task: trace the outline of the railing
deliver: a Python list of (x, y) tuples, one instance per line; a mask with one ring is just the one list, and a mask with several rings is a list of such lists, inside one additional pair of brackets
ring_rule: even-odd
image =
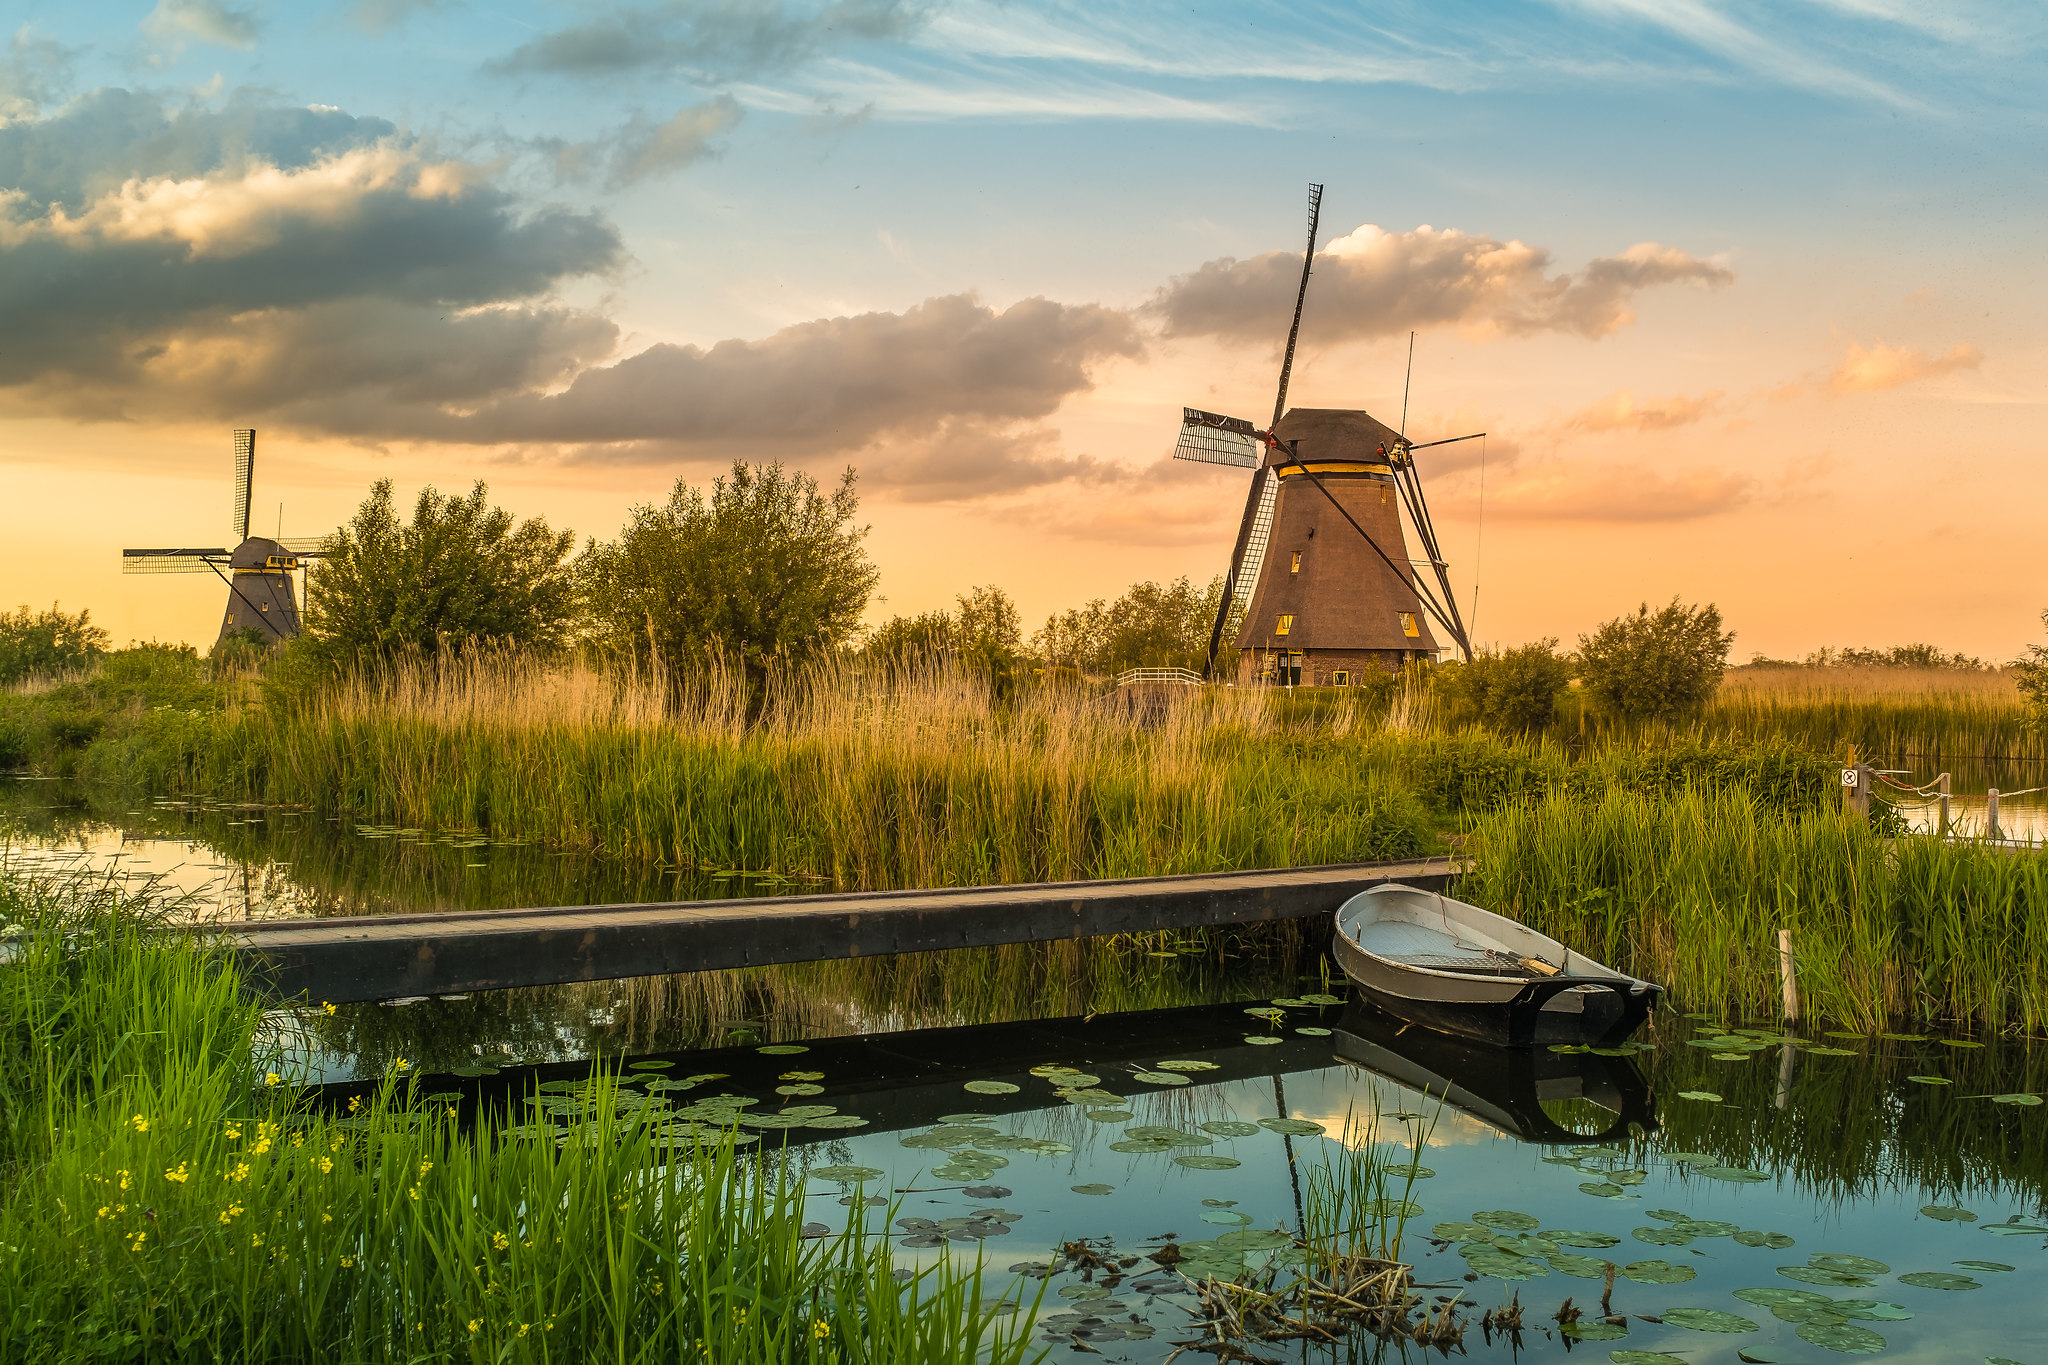
[(1137, 684), (1167, 684), (1200, 686), (1203, 681), (1199, 674), (1186, 668), (1133, 668), (1120, 673), (1116, 680), (1116, 686), (1121, 687)]

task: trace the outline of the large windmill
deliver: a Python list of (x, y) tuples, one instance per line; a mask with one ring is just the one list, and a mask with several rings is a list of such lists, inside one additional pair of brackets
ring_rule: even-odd
[[(1247, 602), (1237, 637), (1239, 660), (1228, 672), (1246, 681), (1341, 684), (1357, 681), (1366, 668), (1390, 669), (1439, 649), (1431, 620), (1467, 658), (1471, 652), (1427, 507), (1412, 452), (1449, 441), (1419, 445), (1359, 409), (1286, 409), (1286, 397), (1315, 250), (1322, 185), (1311, 185), (1307, 248), (1270, 426), (1261, 432), (1248, 420), (1187, 408), (1174, 458), (1254, 470), (1208, 650), (1204, 678), (1218, 676), (1217, 656), (1235, 603)], [(1425, 557), (1411, 560), (1403, 530), (1403, 511)]]
[(220, 636), (253, 628), (271, 643), (300, 633), (298, 602), (292, 575), (309, 559), (324, 554), (330, 537), (263, 538), (249, 536), (256, 435), (252, 428), (234, 431), (234, 480), (232, 522), (236, 548), (147, 548), (122, 550), (122, 571), (133, 574), (213, 572), (229, 588)]

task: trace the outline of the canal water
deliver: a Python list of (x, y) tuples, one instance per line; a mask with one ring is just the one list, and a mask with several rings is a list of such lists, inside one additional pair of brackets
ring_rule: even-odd
[[(627, 1079), (627, 1106), (688, 1128), (728, 1127), (788, 1164), (821, 1230), (839, 1228), (859, 1201), (906, 1271), (949, 1257), (981, 1260), (988, 1296), (1038, 1302), (1031, 1336), (1057, 1359), (1162, 1363), (1182, 1346), (1214, 1345), (1179, 1266), (1209, 1276), (1285, 1286), (1296, 1239), (1326, 1186), (1366, 1153), (1397, 1173), (1378, 1193), (1423, 1295), (1457, 1300), (1462, 1354), (1496, 1360), (1613, 1360), (1621, 1365), (1874, 1359), (2048, 1364), (2048, 1051), (2024, 1040), (1842, 1030), (1665, 1013), (1628, 1048), (1605, 1053), (1476, 1049), (1387, 1019), (1356, 1000), (1311, 938), (1283, 931), (1131, 945), (1064, 943), (272, 1013), (268, 1039), (285, 1073), (336, 1106), (397, 1071), (419, 1102), (499, 1114), (576, 1141), (593, 1058)], [(789, 892), (716, 869), (622, 870), (529, 847), (334, 826), (290, 813), (165, 803), (89, 813), (52, 785), (16, 783), (9, 795), (15, 857), (186, 892), (194, 914), (238, 918)], [(1242, 1339), (1232, 1360), (1422, 1360), (1432, 1349), (1360, 1335), (1340, 1342)], [(1482, 1326), (1485, 1313), (1519, 1308), (1520, 1329)]]

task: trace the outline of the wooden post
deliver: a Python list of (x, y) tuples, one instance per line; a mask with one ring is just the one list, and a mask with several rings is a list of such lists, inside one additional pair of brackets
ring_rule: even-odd
[(1986, 838), (1993, 840), (2001, 840), (2005, 837), (2000, 827), (1999, 814), (2000, 792), (1998, 788), (1990, 788), (1987, 793), (1986, 820)]
[(1848, 765), (1841, 770), (1844, 810), (1867, 820), (1869, 814), (1871, 779), (1871, 771), (1867, 765), (1855, 761), (1853, 745), (1850, 752)]
[(1779, 964), (1782, 990), (1784, 1015), (1788, 1023), (1797, 1023), (1800, 1017), (1800, 1008), (1791, 933), (1790, 929), (1779, 929), (1778, 934)]
[(1938, 775), (1939, 793), (1938, 836), (1945, 838), (1949, 835), (1951, 824), (1951, 788), (1950, 773), (1944, 772)]

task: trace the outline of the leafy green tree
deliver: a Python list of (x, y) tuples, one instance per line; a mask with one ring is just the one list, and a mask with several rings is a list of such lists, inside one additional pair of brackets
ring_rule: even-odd
[(306, 632), (328, 663), (353, 663), (408, 652), (431, 654), (486, 642), (549, 650), (566, 643), (577, 616), (572, 532), (555, 532), (539, 517), (516, 524), (510, 513), (487, 503), (487, 486), (479, 480), (466, 497), (442, 496), (429, 486), (418, 494), (410, 524), (401, 523), (394, 509), (391, 480), (379, 480), (352, 520), (338, 531), (327, 555), (309, 568)]
[(756, 682), (774, 665), (800, 663), (821, 657), (851, 641), (879, 575), (863, 545), (868, 528), (852, 524), (859, 506), (851, 467), (830, 494), (821, 493), (814, 479), (776, 463), (757, 468), (735, 460), (729, 475), (715, 480), (709, 499), (679, 478), (665, 507), (637, 506), (617, 541), (592, 544), (580, 562), (596, 641), (610, 648), (674, 667), (691, 667), (716, 654), (741, 665)]
[(1113, 603), (1097, 599), (1086, 606), (1053, 615), (1033, 638), (1034, 651), (1050, 665), (1078, 667), (1093, 673), (1111, 674), (1138, 667), (1178, 667), (1200, 670), (1206, 660), (1209, 638), (1222, 588), (1222, 578), (1213, 579), (1206, 590), (1198, 589), (1184, 576), (1167, 584), (1148, 581), (1135, 584)]
[(1838, 667), (1978, 671), (1989, 671), (1993, 666), (1980, 659), (1960, 653), (1948, 653), (1931, 644), (1916, 643), (1885, 648), (1838, 648), (1824, 647), (1808, 655), (1804, 662), (1808, 667)]
[(861, 649), (867, 657), (892, 666), (901, 667), (930, 664), (951, 655), (954, 648), (954, 622), (951, 614), (942, 609), (911, 616), (894, 616), (870, 632)]
[(33, 676), (52, 674), (84, 666), (106, 653), (110, 640), (106, 631), (89, 623), (89, 609), (74, 614), (65, 613), (54, 603), (48, 610), (33, 612), (25, 605), (13, 612), (0, 612), (0, 685), (12, 684)]
[(1468, 662), (1445, 664), (1439, 669), (1436, 688), (1456, 719), (1474, 720), (1498, 730), (1525, 732), (1544, 730), (1554, 719), (1558, 697), (1570, 686), (1573, 661), (1556, 653), (1557, 640), (1552, 637), (1504, 651), (1480, 650)]
[[(2020, 691), (2028, 706), (2031, 726), (2048, 730), (2048, 645), (2036, 644), (2028, 646), (2024, 655), (2011, 666)], [(2044, 626), (2048, 626), (2048, 611), (2044, 611), (2041, 618)]]
[(1605, 622), (1589, 635), (1581, 636), (1578, 654), (1580, 683), (1593, 702), (1611, 715), (1632, 720), (1673, 720), (1695, 713), (1711, 699), (1722, 678), (1734, 634), (1722, 632), (1722, 619), (1715, 605), (1685, 607), (1675, 596), (1671, 603), (1653, 612), (1645, 602), (1636, 613)]

